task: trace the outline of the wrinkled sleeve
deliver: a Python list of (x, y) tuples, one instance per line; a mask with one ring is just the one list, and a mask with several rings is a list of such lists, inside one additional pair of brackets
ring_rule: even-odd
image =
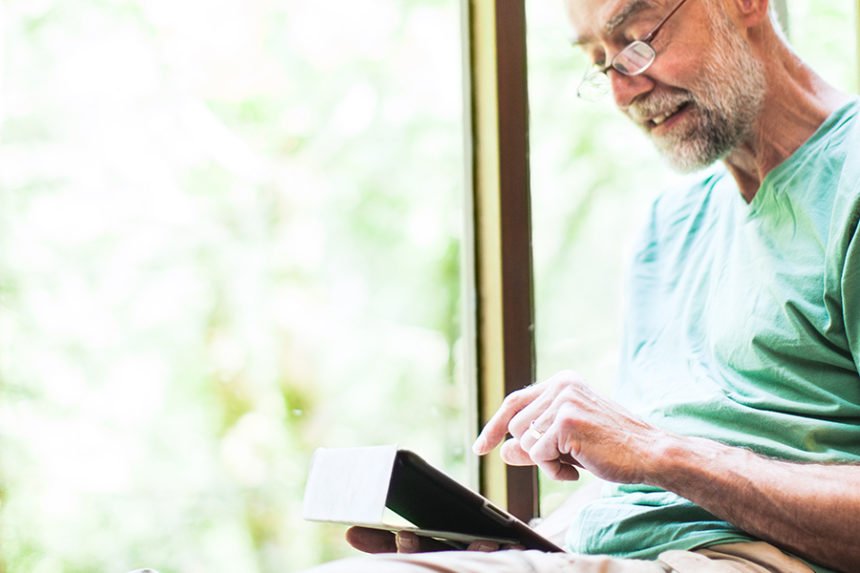
[(856, 368), (860, 373), (860, 230), (858, 230), (858, 223), (860, 219), (860, 201), (856, 202), (848, 219), (848, 223), (845, 234), (846, 244), (845, 255), (842, 266), (841, 293), (845, 331), (849, 346)]

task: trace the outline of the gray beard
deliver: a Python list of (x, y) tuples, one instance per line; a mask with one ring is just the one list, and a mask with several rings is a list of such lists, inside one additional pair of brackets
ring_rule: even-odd
[(656, 146), (661, 153), (677, 171), (690, 172), (704, 168), (725, 157), (752, 136), (755, 122), (762, 108), (766, 89), (766, 80), (762, 64), (749, 53), (749, 47), (723, 18), (723, 14), (714, 17), (715, 43), (703, 67), (701, 81), (689, 91), (679, 91), (666, 98), (670, 101), (686, 101), (688, 114), (686, 130), (673, 130), (662, 136), (652, 136)]

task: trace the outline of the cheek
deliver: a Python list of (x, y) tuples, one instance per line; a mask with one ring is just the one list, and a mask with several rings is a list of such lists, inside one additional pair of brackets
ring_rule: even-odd
[(659, 84), (673, 91), (696, 92), (703, 84), (706, 72), (704, 62), (694, 58), (676, 57), (670, 57), (665, 53), (662, 58), (660, 53), (646, 74)]
[(655, 74), (659, 72), (661, 82), (682, 87), (688, 87), (699, 83), (703, 75), (707, 73), (708, 63), (713, 59), (714, 49), (704, 42), (700, 37), (683, 35), (677, 35), (666, 39), (664, 43), (654, 45), (657, 55), (652, 67)]

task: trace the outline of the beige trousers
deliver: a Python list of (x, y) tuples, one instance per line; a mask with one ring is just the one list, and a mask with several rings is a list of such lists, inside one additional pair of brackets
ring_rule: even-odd
[(661, 554), (657, 561), (626, 560), (602, 556), (580, 556), (562, 553), (544, 553), (536, 551), (505, 551), (486, 553), (461, 551), (417, 554), (389, 554), (368, 556), (341, 560), (308, 570), (306, 573), (814, 573), (812, 569), (801, 561), (764, 542), (725, 544), (692, 551), (668, 551)]

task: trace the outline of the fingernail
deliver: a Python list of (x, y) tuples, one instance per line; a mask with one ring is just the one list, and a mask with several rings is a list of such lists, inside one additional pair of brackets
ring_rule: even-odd
[(472, 447), (472, 451), (476, 454), (481, 455), (483, 452), (486, 445), (486, 440), (483, 436), (479, 436), (474, 443)]
[(493, 552), (498, 550), (499, 548), (498, 544), (489, 542), (478, 541), (473, 543), (470, 547), (471, 550), (482, 552)]

